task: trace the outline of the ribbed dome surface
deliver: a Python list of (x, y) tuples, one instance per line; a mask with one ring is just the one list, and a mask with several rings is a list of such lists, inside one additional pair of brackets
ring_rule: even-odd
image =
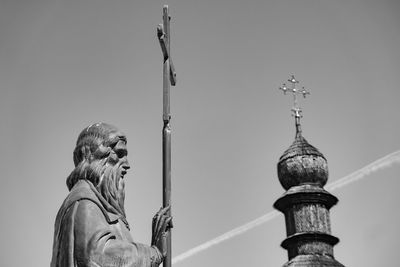
[(313, 146), (309, 144), (305, 138), (298, 132), (297, 132), (295, 140), (292, 144), (283, 154), (280, 158), (277, 168), (278, 168), (278, 177), (283, 187), (287, 190), (293, 186), (297, 186), (303, 184), (317, 184), (322, 187), (326, 184), (328, 177), (328, 168), (326, 159), (321, 152)]

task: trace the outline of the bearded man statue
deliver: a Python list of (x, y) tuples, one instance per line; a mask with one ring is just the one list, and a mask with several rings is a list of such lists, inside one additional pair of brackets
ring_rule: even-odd
[(166, 235), (171, 225), (171, 217), (167, 215), (169, 207), (160, 210), (154, 217), (152, 223), (152, 241), (150, 246), (134, 242), (129, 232), (130, 228), (125, 216), (124, 203), (124, 176), (130, 167), (127, 158), (127, 140), (124, 134), (113, 126), (103, 123), (97, 123), (87, 127), (79, 135), (73, 155), (75, 168), (69, 176), (66, 182), (70, 192), (64, 201), (56, 217), (51, 267), (155, 267), (161, 264), (166, 254)]

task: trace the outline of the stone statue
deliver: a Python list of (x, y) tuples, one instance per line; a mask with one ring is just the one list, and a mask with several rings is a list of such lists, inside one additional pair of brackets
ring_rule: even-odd
[(73, 155), (75, 168), (69, 176), (66, 182), (70, 192), (64, 201), (56, 217), (51, 267), (149, 267), (158, 266), (162, 263), (166, 253), (166, 235), (172, 225), (171, 217), (167, 216), (169, 207), (163, 208), (154, 216), (152, 223), (152, 237), (151, 246), (134, 242), (129, 232), (130, 228), (125, 216), (124, 203), (124, 176), (130, 167), (127, 158), (127, 140), (124, 134), (113, 126), (103, 123), (99, 123), (88, 126), (80, 133)]

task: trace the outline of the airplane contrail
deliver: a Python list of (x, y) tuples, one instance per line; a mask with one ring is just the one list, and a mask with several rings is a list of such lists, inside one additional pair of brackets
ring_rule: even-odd
[(236, 228), (225, 233), (213, 239), (206, 242), (187, 251), (177, 256), (172, 259), (172, 264), (180, 262), (188, 258), (220, 243), (231, 238), (241, 234), (253, 228), (271, 220), (280, 214), (276, 211), (272, 211), (256, 219)]
[[(252, 229), (265, 223), (270, 221), (275, 218), (279, 215), (278, 211), (274, 210), (262, 216), (243, 225), (233, 229), (219, 236), (193, 248), (177, 256), (172, 259), (172, 264), (178, 263), (186, 259), (227, 240), (244, 233)], [(325, 189), (333, 191), (349, 184), (355, 182), (364, 178), (370, 174), (385, 168), (389, 167), (393, 164), (400, 163), (400, 150), (399, 150), (385, 156), (348, 175), (333, 182), (327, 185), (326, 185)]]
[(400, 163), (400, 150), (389, 154), (375, 161), (356, 171), (325, 186), (325, 189), (333, 191), (356, 181), (362, 179), (372, 173), (380, 170), (384, 168), (389, 167), (393, 164)]

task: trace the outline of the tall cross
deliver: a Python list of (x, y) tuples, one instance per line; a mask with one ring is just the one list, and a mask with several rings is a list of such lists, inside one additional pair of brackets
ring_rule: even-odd
[(287, 81), (291, 84), (288, 88), (284, 82), (282, 86), (278, 88), (283, 91), (285, 95), (288, 91), (292, 93), (293, 97), (293, 101), (294, 103), (292, 109), (293, 114), (291, 114), (295, 117), (296, 129), (297, 132), (301, 133), (300, 123), (300, 119), (302, 116), (302, 110), (300, 106), (299, 105), (298, 96), (301, 95), (305, 98), (307, 98), (305, 97), (311, 93), (304, 88), (303, 86), (301, 90), (296, 87), (296, 85), (300, 83), (299, 82), (294, 76), (295, 75), (291, 75), (291, 78)]
[[(157, 34), (163, 55), (163, 119), (162, 142), (162, 165), (163, 187), (163, 207), (170, 207), (167, 215), (171, 216), (171, 129), (169, 124), (171, 119), (170, 108), (170, 85), (175, 86), (176, 82), (176, 75), (170, 52), (170, 18), (167, 4), (163, 6), (163, 24), (159, 24), (157, 28)], [(167, 236), (167, 252), (163, 263), (163, 267), (172, 267), (171, 246), (171, 231), (170, 227)]]
[(170, 21), (171, 17), (169, 15), (168, 5), (164, 5), (163, 10), (163, 24), (159, 24), (157, 28), (157, 35), (159, 40), (163, 55), (164, 60), (163, 67), (164, 67), (163, 72), (163, 120), (170, 120), (170, 85), (175, 86), (176, 84), (176, 74), (175, 70), (170, 53)]

